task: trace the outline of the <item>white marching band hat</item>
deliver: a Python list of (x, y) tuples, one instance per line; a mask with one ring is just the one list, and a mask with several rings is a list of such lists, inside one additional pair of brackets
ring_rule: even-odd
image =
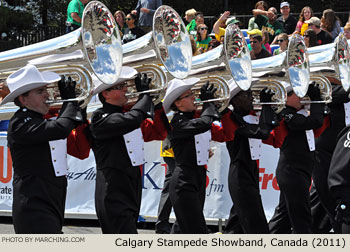
[(228, 85), (229, 83), (230, 93), (230, 100), (235, 96), (241, 91), (243, 90), (236, 84), (236, 83), (232, 78), (230, 81), (229, 79)]
[(132, 79), (136, 76), (138, 72), (133, 68), (132, 67), (124, 66), (123, 66), (119, 77), (117, 81), (113, 84), (112, 85), (101, 82), (94, 74), (93, 79), (94, 86), (93, 95), (95, 95), (107, 89), (124, 82), (124, 81)]
[(11, 92), (2, 100), (1, 105), (14, 101), (15, 98), (29, 91), (46, 85), (52, 83), (59, 81), (61, 78), (57, 73), (49, 71), (40, 72), (34, 65), (26, 65), (26, 66), (9, 75), (6, 81), (8, 87)]
[(187, 79), (182, 80), (178, 79), (175, 79), (171, 80), (168, 84), (167, 90), (163, 101), (163, 106), (165, 113), (169, 113), (171, 109), (170, 108), (174, 101), (193, 86), (201, 79), (197, 78), (189, 78)]

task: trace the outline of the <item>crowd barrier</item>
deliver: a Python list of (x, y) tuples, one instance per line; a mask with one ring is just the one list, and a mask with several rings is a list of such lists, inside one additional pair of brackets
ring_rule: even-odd
[[(94, 197), (96, 170), (95, 162), (92, 150), (88, 159), (82, 160), (69, 156), (68, 161), (69, 168), (68, 181), (68, 188), (66, 204), (66, 218), (76, 218), (91, 219), (96, 218), (94, 203)], [(211, 146), (214, 152), (213, 157), (209, 160), (207, 178), (206, 200), (204, 210), (205, 217), (208, 221), (213, 220), (220, 220), (227, 219), (232, 203), (228, 190), (227, 174), (230, 160), (225, 143), (212, 142)], [(143, 188), (142, 203), (140, 214), (141, 220), (152, 221), (156, 219), (160, 196), (166, 170), (166, 165), (163, 160), (159, 155), (160, 151), (160, 141), (145, 143), (145, 152), (146, 162), (142, 168), (142, 184)], [(267, 145), (263, 145), (263, 157), (258, 164), (259, 168), (260, 184), (260, 188), (265, 212), (268, 219), (272, 217), (274, 209), (278, 202), (279, 194), (279, 190), (275, 176), (275, 170), (279, 155), (279, 150)], [(12, 197), (12, 178), (13, 174), (11, 157), (7, 146), (6, 133), (0, 136), (0, 215), (11, 215)], [(34, 170), (36, 164), (32, 164)]]

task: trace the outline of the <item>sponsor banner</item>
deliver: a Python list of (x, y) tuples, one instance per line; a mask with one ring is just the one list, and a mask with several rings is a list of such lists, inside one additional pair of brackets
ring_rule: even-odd
[[(205, 218), (224, 219), (228, 218), (229, 212), (232, 205), (232, 201), (229, 194), (227, 177), (230, 160), (225, 143), (212, 142), (211, 146), (214, 153), (208, 164), (207, 179), (206, 200), (204, 210)], [(68, 188), (66, 204), (66, 212), (73, 215), (95, 214), (94, 197), (96, 173), (95, 159), (92, 150), (88, 159), (82, 160), (69, 156), (68, 160), (69, 172), (67, 176), (68, 182)], [(167, 166), (160, 155), (160, 141), (145, 143), (145, 154), (146, 162), (142, 168), (142, 181), (143, 191), (140, 215), (144, 217), (157, 217), (158, 205), (166, 171)], [(266, 215), (268, 219), (272, 217), (274, 209), (278, 202), (279, 195), (279, 191), (275, 175), (275, 170), (279, 156), (279, 150), (263, 144), (263, 149), (262, 158), (259, 163), (260, 185), (261, 194)], [(10, 211), (12, 206), (12, 163), (5, 136), (0, 139), (0, 211), (5, 210)]]

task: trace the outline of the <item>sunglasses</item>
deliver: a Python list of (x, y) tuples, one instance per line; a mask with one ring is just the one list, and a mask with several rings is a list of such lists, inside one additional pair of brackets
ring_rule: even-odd
[(277, 40), (277, 43), (281, 43), (286, 40), (283, 39), (279, 39), (281, 40)]
[(122, 83), (107, 89), (107, 91), (118, 90), (122, 90), (126, 85), (127, 87), (127, 83), (125, 82), (123, 83)]
[(182, 97), (180, 97), (176, 100), (180, 100), (188, 98), (193, 96), (195, 94), (191, 91), (192, 92)]
[(250, 43), (253, 44), (260, 42), (256, 40), (252, 41), (251, 39)]
[(308, 36), (308, 35), (304, 35), (305, 38), (310, 36)]
[(132, 18), (125, 18), (126, 21), (134, 20)]
[(206, 27), (202, 27), (199, 29), (203, 31), (204, 30), (208, 30), (208, 28)]

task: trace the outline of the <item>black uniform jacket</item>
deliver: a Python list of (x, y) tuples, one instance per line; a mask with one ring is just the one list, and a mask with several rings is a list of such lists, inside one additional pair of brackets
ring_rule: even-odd
[(349, 96), (349, 92), (346, 92), (341, 85), (336, 85), (332, 84), (332, 102), (328, 104), (330, 111), (329, 118), (330, 116), (330, 126), (322, 133), (321, 137), (316, 139), (316, 145), (318, 150), (320, 148), (326, 150), (330, 153), (332, 153), (336, 145), (337, 141), (337, 137), (339, 133), (345, 126), (345, 114), (344, 103), (350, 102)]
[[(297, 110), (295, 108), (287, 106), (281, 113), (284, 119), (285, 125), (288, 131), (288, 135), (284, 139), (283, 143), (280, 149), (280, 162), (284, 162), (287, 164), (301, 165), (303, 168), (305, 164), (311, 165), (313, 161), (313, 152), (310, 152), (308, 142), (306, 136), (305, 130), (309, 130), (316, 129), (322, 127), (324, 119), (324, 110), (322, 104), (312, 103), (310, 110), (310, 115), (307, 117), (301, 114), (297, 114)], [(274, 129), (278, 131), (278, 128)]]
[[(139, 173), (135, 172), (135, 169), (139, 170), (139, 167), (133, 167), (129, 158), (123, 136), (124, 135), (140, 127), (143, 123), (148, 115), (153, 114), (154, 107), (150, 97), (148, 95), (144, 95), (128, 112), (123, 112), (123, 107), (112, 105), (104, 102), (103, 107), (94, 112), (91, 119), (91, 127), (90, 127), (93, 138), (93, 142), (92, 146), (95, 156), (97, 169), (114, 168), (123, 171), (132, 176), (139, 176)], [(157, 137), (154, 137), (150, 140), (162, 140), (167, 136), (161, 135)], [(143, 135), (145, 139), (145, 134), (143, 131)], [(157, 129), (150, 128), (155, 131)], [(164, 132), (158, 132), (161, 134)]]
[(328, 176), (328, 185), (332, 195), (335, 200), (340, 199), (347, 201), (350, 201), (350, 126), (345, 127), (339, 134), (337, 141), (336, 147), (332, 157), (330, 168)]
[(50, 120), (44, 119), (42, 114), (23, 108), (19, 109), (10, 120), (7, 139), (13, 162), (14, 173), (20, 176), (31, 175), (39, 176), (49, 178), (56, 178), (52, 162), (49, 141), (64, 139), (71, 133), (72, 129), (82, 122), (82, 115), (76, 102), (69, 102), (63, 104), (60, 114), (56, 120)]
[(221, 117), (220, 116), (216, 109), (214, 105), (210, 103), (206, 103), (203, 107), (201, 116), (198, 118), (194, 118), (194, 112), (176, 112), (172, 120), (171, 121), (172, 131), (169, 138), (170, 138), (171, 146), (173, 149), (175, 157), (176, 165), (180, 167), (189, 167), (193, 168), (198, 167), (197, 164), (195, 141), (194, 136), (205, 132), (211, 130), (213, 121)]
[(243, 162), (247, 165), (252, 165), (256, 166), (256, 160), (252, 160), (251, 157), (249, 143), (248, 138), (263, 139), (267, 139), (269, 136), (272, 129), (276, 126), (276, 122), (273, 111), (270, 106), (263, 106), (263, 107), (259, 121), (259, 124), (250, 124), (244, 121), (242, 116), (235, 112), (231, 112), (231, 121), (240, 126), (236, 129), (232, 124), (227, 124), (227, 121), (223, 120), (222, 121), (223, 128), (227, 131), (226, 128), (231, 129), (231, 134), (235, 134), (233, 140), (226, 143), (227, 148), (231, 159), (231, 164), (235, 163), (238, 160)]

